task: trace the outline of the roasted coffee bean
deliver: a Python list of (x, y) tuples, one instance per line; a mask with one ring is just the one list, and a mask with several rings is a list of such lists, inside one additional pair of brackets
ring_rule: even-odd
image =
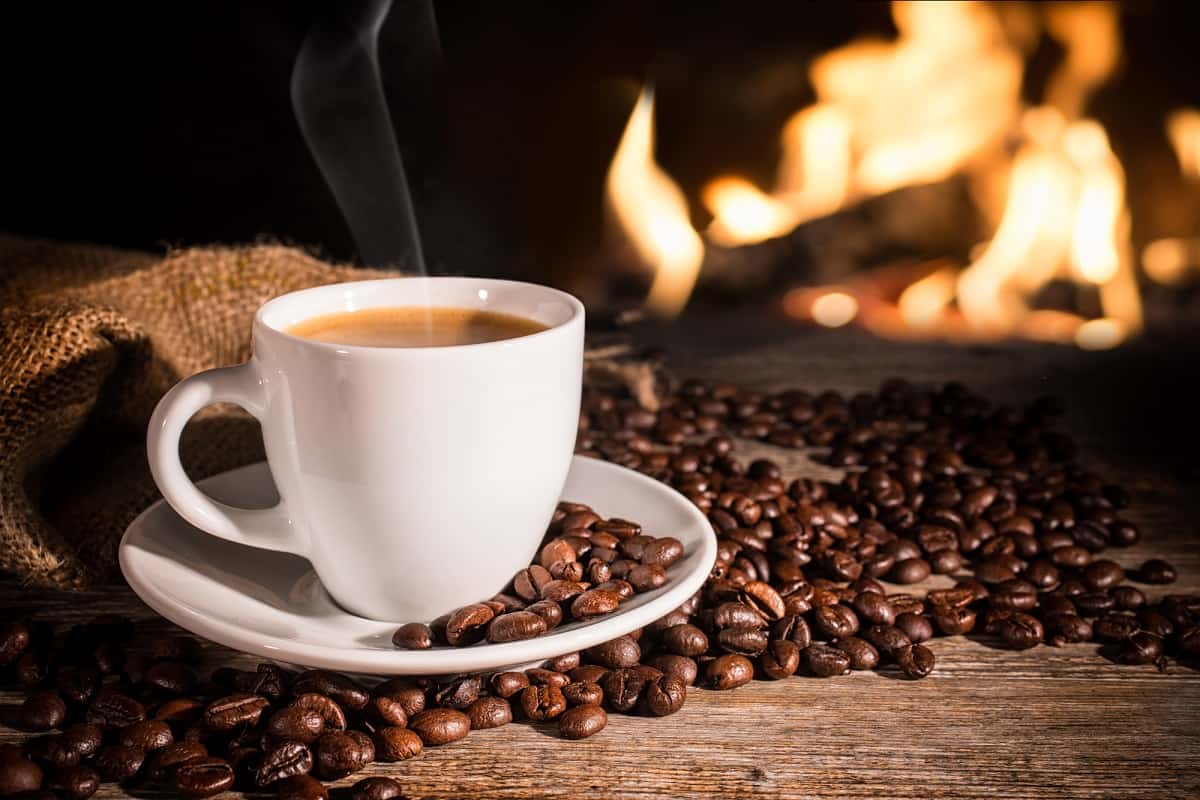
[(843, 652), (850, 658), (850, 669), (855, 670), (872, 670), (878, 666), (880, 659), (879, 653), (873, 645), (861, 638), (852, 636), (832, 643), (834, 647)]
[(1092, 623), (1094, 638), (1098, 641), (1108, 643), (1119, 643), (1124, 641), (1140, 628), (1136, 618), (1132, 614), (1117, 612), (1111, 612), (1103, 615)]
[(717, 644), (723, 651), (753, 657), (761, 653), (767, 648), (768, 638), (766, 632), (758, 628), (750, 627), (734, 627), (722, 629), (718, 634)]
[(541, 598), (541, 589), (553, 579), (548, 569), (537, 563), (528, 568), (518, 572), (513, 581), (513, 591), (518, 597), (526, 602), (533, 602)]
[(1086, 566), (1083, 571), (1083, 580), (1092, 590), (1102, 590), (1109, 589), (1119, 584), (1126, 577), (1123, 568), (1118, 564), (1110, 560), (1103, 559), (1094, 561)]
[(220, 793), (232, 787), (234, 780), (234, 772), (229, 763), (221, 759), (212, 757), (199, 757), (180, 764), (175, 770), (175, 786), (181, 795), (194, 798), (207, 797)]
[(260, 663), (254, 672), (242, 671), (237, 671), (230, 684), (231, 688), (240, 693), (256, 695), (267, 698), (270, 702), (281, 702), (289, 692), (292, 681), (292, 675), (276, 665), (268, 663)]
[(185, 694), (190, 692), (196, 681), (195, 672), (187, 665), (178, 661), (159, 661), (149, 666), (143, 675), (142, 681), (145, 685), (159, 688), (174, 694)]
[(64, 800), (85, 800), (93, 795), (100, 786), (100, 775), (94, 768), (84, 765), (66, 767), (53, 771), (46, 776), (45, 788), (51, 791)]
[(802, 662), (808, 673), (816, 677), (830, 677), (847, 674), (850, 670), (850, 659), (849, 655), (834, 647), (822, 644), (813, 643), (802, 652)]
[(585, 705), (599, 705), (603, 700), (603, 691), (598, 684), (591, 682), (572, 682), (561, 688), (563, 695), (570, 706)]
[(25, 651), (31, 643), (31, 632), (29, 626), (19, 622), (0, 624), (0, 666), (7, 666), (15, 662)]
[(101, 679), (100, 670), (90, 666), (77, 666), (60, 669), (56, 677), (55, 684), (60, 695), (66, 702), (80, 706), (86, 705), (99, 687)]
[(749, 682), (753, 677), (754, 668), (752, 662), (744, 656), (733, 654), (727, 654), (714, 659), (705, 665), (705, 684), (711, 688), (721, 690), (735, 689)]
[(515, 641), (533, 638), (545, 633), (547, 629), (546, 621), (540, 616), (530, 611), (517, 611), (496, 616), (488, 626), (486, 636), (489, 642), (497, 643)]
[(1173, 624), (1166, 616), (1151, 608), (1142, 608), (1136, 614), (1137, 621), (1143, 630), (1161, 638), (1166, 638), (1172, 635), (1175, 629)]
[[(795, 643), (786, 639), (773, 639), (768, 644), (766, 649), (761, 655), (759, 662), (763, 672), (768, 678), (778, 680), (788, 677), (796, 672), (800, 664), (801, 648)], [(688, 686), (692, 681), (687, 681)]]
[[(314, 763), (314, 770), (320, 777), (330, 780), (334, 780), (361, 770), (375, 758), (375, 750), (373, 742), (367, 735), (355, 730), (325, 733), (317, 742)], [(444, 712), (458, 714), (465, 719), (465, 715), (449, 709), (438, 709)]]
[(698, 665), (693, 658), (671, 654), (662, 654), (650, 660), (649, 665), (659, 670), (665, 674), (679, 678), (686, 685), (693, 685), (698, 675)]
[(374, 776), (359, 781), (352, 786), (350, 792), (350, 800), (391, 800), (402, 797), (402, 786), (392, 778), (384, 776)]
[(1082, 618), (1072, 613), (1048, 615), (1044, 620), (1049, 643), (1059, 646), (1064, 644), (1090, 641), (1093, 636), (1092, 625)]
[(1161, 666), (1165, 663), (1163, 642), (1160, 637), (1146, 631), (1138, 631), (1127, 637), (1116, 659), (1123, 664), (1134, 665), (1157, 664)]
[(529, 679), (524, 673), (511, 671), (493, 674), (490, 682), (493, 693), (500, 697), (508, 699), (530, 685)]
[(599, 684), (603, 692), (605, 701), (611, 709), (620, 713), (629, 713), (635, 709), (643, 694), (648, 678), (634, 670), (626, 668), (613, 670), (601, 677)]
[(536, 721), (544, 721), (555, 719), (567, 709), (567, 702), (560, 688), (555, 686), (529, 686), (520, 693), (520, 707), (527, 718)]
[(637, 642), (630, 636), (623, 636), (585, 650), (586, 657), (592, 662), (611, 669), (630, 667), (638, 663), (641, 657), (641, 650)]
[(342, 674), (323, 670), (309, 670), (298, 675), (293, 683), (292, 689), (295, 694), (311, 693), (322, 694), (332, 699), (345, 710), (361, 711), (366, 705), (370, 695), (356, 681)]
[(946, 635), (960, 635), (968, 633), (974, 628), (976, 620), (976, 612), (968, 607), (943, 607), (935, 606), (933, 614), (934, 622), (939, 630)]
[(477, 603), (457, 609), (450, 614), (445, 623), (445, 639), (451, 646), (466, 646), (481, 641), (484, 637), (488, 626), (497, 613), (493, 608), (483, 603)]
[(638, 564), (632, 567), (626, 576), (620, 576), (616, 570), (613, 571), (614, 576), (623, 577), (629, 582), (638, 593), (651, 591), (665, 585), (668, 580), (667, 572), (661, 564), (655, 563), (648, 564)]
[(1123, 610), (1135, 610), (1144, 606), (1146, 602), (1146, 595), (1140, 590), (1132, 586), (1124, 585), (1113, 588), (1110, 593), (1117, 607)]
[(933, 637), (933, 625), (925, 615), (919, 613), (905, 612), (896, 617), (895, 627), (904, 633), (910, 643), (921, 643)]
[(206, 727), (215, 732), (226, 733), (241, 728), (251, 727), (257, 724), (263, 712), (269, 704), (266, 698), (247, 694), (235, 694), (224, 697), (209, 704), (204, 711), (203, 720)]
[(893, 657), (905, 675), (912, 679), (918, 679), (926, 677), (932, 672), (935, 662), (934, 654), (928, 648), (921, 644), (915, 644), (908, 647), (901, 648), (894, 653)]
[(657, 538), (646, 544), (642, 551), (640, 558), (643, 564), (656, 564), (664, 568), (669, 568), (683, 556), (684, 550), (682, 543), (674, 537)]
[(482, 689), (480, 679), (476, 676), (468, 676), (455, 680), (438, 690), (435, 696), (436, 704), (443, 707), (464, 710), (478, 698)]
[[(314, 711), (322, 717), (324, 730), (344, 730), (347, 726), (345, 715), (340, 706), (330, 698), (316, 692), (306, 692), (297, 695), (293, 701), (292, 706), (297, 708)], [(418, 693), (420, 698), (420, 707), (423, 708), (424, 700), (424, 693)], [(401, 704), (405, 713), (409, 713), (409, 705)], [(380, 684), (376, 689), (382, 688), (386, 684)], [(388, 696), (395, 697), (395, 693)]]
[[(382, 726), (393, 726), (402, 727), (406, 726), (408, 717), (403, 700), (399, 698), (387, 695), (377, 695), (373, 694), (368, 703), (366, 711), (368, 719), (373, 723)], [(324, 727), (322, 723), (321, 729), (313, 738), (320, 736)]]
[(1041, 643), (1044, 638), (1044, 629), (1042, 623), (1031, 615), (1021, 612), (1011, 612), (1010, 615), (999, 620), (996, 626), (996, 631), (1006, 647), (1016, 650), (1022, 650), (1034, 647)]
[(589, 589), (575, 597), (571, 604), (571, 615), (578, 619), (589, 619), (611, 613), (617, 609), (622, 598), (615, 592), (602, 589)]
[(148, 779), (154, 782), (162, 782), (172, 778), (175, 770), (181, 763), (210, 755), (204, 744), (194, 741), (179, 741), (156, 752), (149, 758), (144, 770)]
[(188, 697), (186, 698), (173, 698), (166, 701), (155, 709), (153, 718), (170, 723), (189, 723), (198, 720), (202, 714), (205, 706), (201, 701)]
[(102, 780), (113, 782), (122, 782), (133, 778), (141, 769), (145, 759), (145, 753), (140, 749), (123, 745), (107, 745), (99, 750), (94, 761), (94, 766), (100, 774)]
[(576, 740), (590, 737), (603, 729), (607, 723), (607, 715), (603, 708), (598, 705), (579, 705), (565, 711), (558, 719), (558, 726), (560, 734), (563, 738)]
[(1169, 563), (1160, 559), (1151, 559), (1144, 562), (1135, 572), (1134, 577), (1142, 583), (1160, 585), (1173, 583), (1177, 577), (1176, 569)]
[(1080, 615), (1087, 617), (1096, 617), (1116, 608), (1116, 601), (1112, 596), (1104, 592), (1087, 592), (1073, 596), (1072, 601)]
[[(293, 705), (275, 712), (269, 718), (266, 725), (266, 733), (275, 741), (289, 740), (307, 745), (315, 741), (324, 733), (325, 723), (321, 713), (314, 709), (298, 707)], [(404, 724), (390, 721), (397, 712), (401, 719), (405, 719), (403, 710), (392, 708), (393, 714), (386, 720), (382, 720), (387, 724)]]
[(765, 620), (777, 620), (785, 616), (785, 602), (777, 590), (769, 584), (761, 580), (751, 580), (741, 587), (740, 601), (747, 607), (752, 609)]
[[(560, 688), (570, 682), (570, 677), (564, 673), (544, 668), (530, 668), (525, 671), (525, 674), (529, 680), (530, 684), (536, 686), (543, 686), (548, 685)], [(633, 639), (633, 634), (624, 638)]]
[(101, 688), (92, 699), (85, 714), (85, 721), (104, 727), (120, 728), (146, 718), (145, 706), (111, 686)]
[[(406, 760), (419, 754), (423, 749), (422, 738), (414, 731), (398, 727), (385, 727), (376, 731), (374, 739), (377, 759), (384, 762), (392, 762)], [(468, 730), (471, 725), (468, 720)]]
[(71, 745), (62, 735), (55, 734), (37, 737), (29, 740), (25, 743), (25, 755), (44, 767), (52, 769), (78, 765), (82, 759), (82, 755), (76, 750)]
[(709, 643), (708, 638), (700, 628), (690, 624), (678, 624), (664, 630), (661, 639), (662, 647), (672, 654), (683, 656), (693, 657), (702, 654), (708, 650)]
[(916, 557), (897, 561), (891, 571), (891, 577), (894, 582), (901, 584), (913, 584), (924, 580), (929, 577), (932, 572), (931, 564), (923, 558)]
[(672, 714), (682, 708), (686, 699), (686, 684), (677, 678), (670, 676), (664, 675), (656, 679), (648, 681), (644, 690), (643, 699), (646, 710), (653, 716), (664, 716)]
[(561, 655), (547, 660), (544, 666), (550, 670), (563, 673), (567, 673), (581, 665), (582, 660), (580, 652), (574, 652)]
[(872, 591), (862, 591), (856, 595), (853, 605), (858, 617), (868, 624), (880, 624), (889, 625), (895, 622), (895, 612), (893, 607), (883, 594)]
[(56, 691), (41, 691), (31, 695), (23, 702), (18, 711), (16, 720), (17, 726), (26, 731), (45, 731), (60, 727), (66, 718), (67, 705)]
[(814, 609), (811, 616), (814, 630), (818, 638), (833, 639), (843, 638), (856, 634), (860, 627), (858, 618), (849, 607), (839, 604), (818, 607)]
[(41, 788), (44, 776), (42, 768), (30, 760), (17, 756), (11, 756), (0, 760), (0, 796), (7, 796), (25, 792), (32, 792)]
[(164, 748), (174, 743), (174, 737), (170, 728), (165, 722), (157, 720), (148, 720), (134, 723), (122, 729), (118, 739), (119, 744), (140, 749), (148, 753)]
[(470, 729), (470, 721), (466, 714), (456, 710), (437, 708), (421, 712), (410, 718), (409, 729), (416, 732), (426, 746), (435, 746), (447, 744), (466, 737)]
[(314, 767), (314, 758), (309, 748), (299, 741), (284, 741), (264, 753), (255, 775), (255, 783), (260, 789), (290, 777), (308, 774)]
[(469, 719), (471, 730), (479, 730), (500, 727), (511, 722), (513, 718), (511, 706), (508, 701), (499, 697), (490, 696), (479, 698), (466, 708), (465, 712)]
[(325, 786), (318, 780), (308, 775), (299, 775), (280, 781), (277, 787), (277, 800), (329, 800), (329, 793)]
[(909, 636), (899, 626), (872, 625), (863, 632), (863, 637), (880, 651), (880, 653), (890, 657), (897, 649), (914, 644)]
[(803, 617), (796, 615), (786, 615), (774, 624), (771, 630), (771, 639), (784, 639), (793, 642), (802, 650), (812, 643), (812, 634), (807, 622)]
[(405, 649), (414, 650), (422, 650), (431, 648), (434, 641), (433, 631), (429, 626), (423, 623), (412, 622), (401, 626), (393, 633), (392, 641), (395, 646)]
[(99, 726), (87, 723), (78, 723), (67, 727), (63, 731), (60, 738), (64, 746), (84, 758), (90, 758), (98, 751), (103, 741), (103, 731)]

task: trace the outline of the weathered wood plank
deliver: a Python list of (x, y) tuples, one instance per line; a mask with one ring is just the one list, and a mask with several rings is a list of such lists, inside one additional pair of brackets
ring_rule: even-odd
[[(987, 639), (936, 639), (937, 670), (927, 679), (912, 683), (889, 671), (828, 680), (798, 677), (722, 693), (693, 689), (682, 712), (661, 721), (612, 715), (607, 731), (582, 743), (559, 740), (552, 726), (513, 725), (479, 734), (401, 765), (373, 765), (370, 771), (399, 777), (410, 796), (500, 798), (652, 797), (1007, 798), (1192, 798), (1200, 796), (1200, 677), (1195, 668), (1172, 664), (1167, 672), (1108, 664), (1091, 644), (1017, 652), (995, 649)], [(1066, 426), (1078, 435), (1096, 468), (1132, 486), (1136, 502), (1129, 515), (1146, 534), (1139, 546), (1111, 554), (1123, 565), (1134, 566), (1149, 556), (1166, 556), (1178, 566), (1181, 581), (1149, 592), (1200, 592), (1200, 547), (1192, 473), (1179, 474), (1177, 462), (1153, 457), (1160, 443), (1140, 441), (1113, 423), (1139, 413), (1123, 393), (1097, 398), (1094, 370), (1116, 364), (1116, 356), (1083, 357), (1074, 351), (1033, 347), (973, 348), (881, 344), (854, 332), (800, 333), (774, 323), (701, 323), (647, 332), (648, 337), (671, 345), (678, 372), (732, 380), (761, 388), (868, 389), (893, 373), (928, 382), (959, 379), (1011, 401), (1054, 390), (1065, 395), (1073, 409)], [(23, 591), (13, 584), (0, 584), (0, 607), (70, 620), (114, 610), (138, 615), (154, 629), (170, 630), (123, 588), (73, 595)], [(205, 651), (211, 663), (250, 660), (213, 646)], [(104, 786), (98, 800), (126, 796), (114, 786)]]

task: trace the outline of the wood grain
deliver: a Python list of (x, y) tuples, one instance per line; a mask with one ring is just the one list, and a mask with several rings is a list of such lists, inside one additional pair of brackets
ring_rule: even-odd
[[(925, 681), (905, 681), (892, 671), (826, 680), (798, 677), (721, 693), (692, 688), (683, 711), (659, 720), (612, 715), (607, 730), (587, 741), (558, 740), (553, 726), (514, 725), (480, 733), (401, 765), (373, 765), (368, 772), (398, 777), (410, 797), (533, 798), (699, 798), (703, 797), (856, 798), (1200, 798), (1200, 677), (1195, 668), (1172, 663), (1167, 671), (1114, 665), (1098, 657), (1096, 645), (1045, 647), (1018, 653), (997, 649), (986, 639), (935, 639), (937, 669)], [(1128, 436), (1140, 424), (1122, 392), (1097, 400), (1093, 370), (1111, 367), (1114, 361), (1063, 349), (1020, 346), (973, 348), (878, 343), (852, 331), (819, 335), (770, 324), (721, 319), (647, 331), (646, 338), (669, 345), (679, 374), (731, 379), (757, 388), (870, 389), (890, 374), (931, 381), (958, 379), (1012, 401), (1056, 390), (1074, 406), (1066, 426), (1078, 435), (1096, 469), (1133, 487), (1136, 503), (1128, 515), (1144, 530), (1144, 542), (1112, 557), (1130, 567), (1151, 556), (1166, 556), (1179, 568), (1180, 582), (1149, 593), (1200, 592), (1200, 539), (1197, 535), (1194, 476), (1166, 456), (1170, 445)], [(10, 583), (0, 584), (0, 607), (69, 621), (112, 610), (134, 614), (155, 630), (171, 631), (122, 586), (78, 595), (26, 591)], [(210, 663), (253, 660), (209, 645), (205, 656)], [(96, 796), (101, 800), (126, 796), (108, 784)], [(778, 454), (799, 470), (812, 468), (794, 454)], [(20, 736), (3, 729), (0, 739)]]

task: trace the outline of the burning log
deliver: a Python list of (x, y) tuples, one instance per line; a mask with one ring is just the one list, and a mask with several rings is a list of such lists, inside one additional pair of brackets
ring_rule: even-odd
[(701, 291), (746, 293), (765, 292), (794, 283), (826, 283), (839, 281), (870, 265), (937, 254), (966, 260), (971, 247), (986, 238), (986, 227), (970, 195), (968, 179), (960, 174), (936, 183), (910, 186), (872, 197), (823, 217), (802, 222), (787, 234), (752, 244), (731, 247), (711, 245), (707, 248), (697, 284)]

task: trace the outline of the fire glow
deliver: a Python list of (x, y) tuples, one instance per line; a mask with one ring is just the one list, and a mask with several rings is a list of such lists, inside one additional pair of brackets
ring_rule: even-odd
[[(808, 71), (818, 102), (796, 113), (784, 127), (775, 185), (767, 192), (735, 174), (717, 177), (703, 189), (702, 200), (714, 217), (702, 239), (694, 234), (684, 194), (653, 161), (652, 99), (644, 94), (633, 113), (610, 170), (606, 194), (620, 228), (655, 275), (648, 306), (669, 317), (685, 306), (704, 257), (705, 242), (733, 248), (786, 234), (801, 224), (885, 192), (965, 175), (992, 234), (965, 264), (946, 261), (878, 267), (831, 287), (792, 289), (783, 300), (787, 314), (831, 327), (855, 322), (883, 336), (989, 340), (1013, 335), (1095, 349), (1115, 346), (1142, 328), (1142, 312), (1131, 242), (1124, 173), (1101, 124), (1082, 116), (1091, 93), (1111, 77), (1120, 61), (1118, 11), (1112, 3), (1092, 2), (1044, 5), (961, 2), (893, 2), (892, 11), (899, 35), (894, 41), (858, 40), (816, 59)], [(1025, 60), (1043, 34), (1055, 38), (1065, 54), (1047, 83), (1043, 105), (1027, 107), (1020, 96)], [(1171, 136), (1186, 170), (1200, 171), (1200, 114), (1192, 113), (1171, 122)], [(1037, 294), (1053, 280), (1075, 286), (1082, 307), (1096, 307), (1098, 316), (1036, 308)], [(1164, 244), (1155, 263), (1168, 262)]]

